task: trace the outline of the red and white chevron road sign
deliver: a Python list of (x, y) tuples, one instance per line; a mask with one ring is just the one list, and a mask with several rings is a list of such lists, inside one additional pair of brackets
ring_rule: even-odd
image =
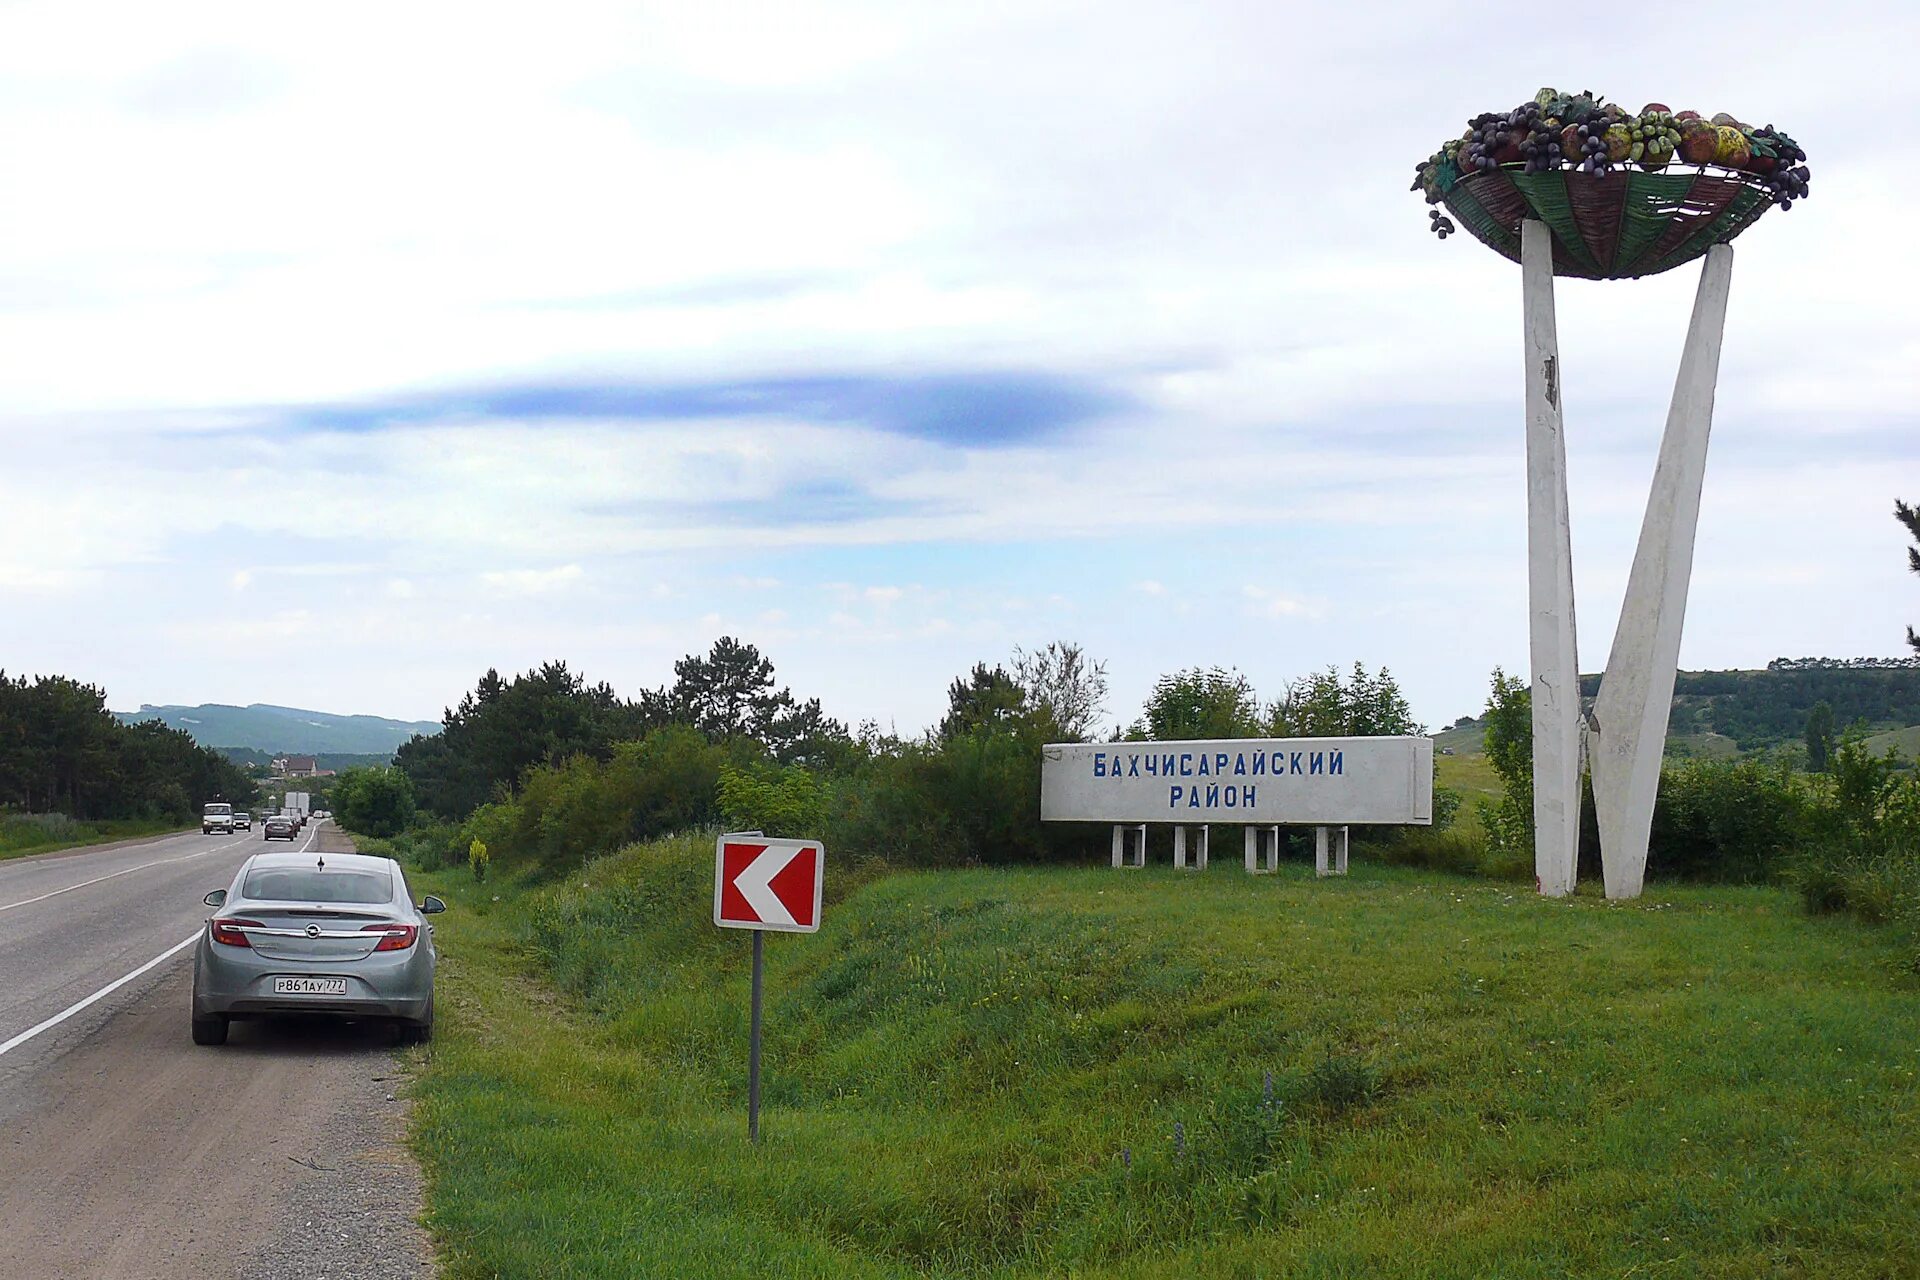
[(717, 842), (714, 900), (714, 924), (723, 927), (811, 933), (820, 927), (825, 849), (819, 841), (771, 839), (756, 836), (722, 835)]

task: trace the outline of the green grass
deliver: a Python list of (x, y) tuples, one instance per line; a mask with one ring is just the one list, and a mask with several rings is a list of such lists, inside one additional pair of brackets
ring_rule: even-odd
[(802, 1277), (1891, 1276), (1911, 1273), (1920, 1224), (1920, 1041), (1913, 1033), (1920, 997), (1889, 936), (1839, 919), (1810, 919), (1772, 889), (1656, 889), (1640, 903), (1548, 902), (1506, 887), (1357, 863), (1347, 880), (1317, 881), (1298, 867), (1255, 880), (1223, 865), (1202, 876), (1099, 870), (974, 871), (886, 876), (834, 867), (822, 932), (769, 938), (765, 1143), (744, 1142), (748, 937), (710, 925), (712, 843), (697, 839), (628, 851), (544, 890), (444, 873), (415, 878), (453, 904), (441, 921), (440, 1035), (418, 1060), (416, 1142), (429, 1178), (429, 1219), (452, 1277)]
[(1479, 810), (1481, 800), (1498, 806), (1502, 797), (1502, 784), (1488, 757), (1477, 752), (1471, 754), (1435, 755), (1435, 785), (1448, 787), (1461, 792), (1464, 798), (1454, 822), (1455, 829), (1472, 838), (1483, 834)]
[(1665, 745), (1665, 754), (1671, 759), (1699, 758), (1714, 760), (1730, 760), (1739, 758), (1743, 753), (1734, 738), (1711, 732), (1701, 733), (1669, 736)]
[(1875, 755), (1883, 754), (1890, 748), (1897, 750), (1902, 759), (1909, 761), (1920, 759), (1920, 724), (1875, 734), (1865, 739), (1864, 746)]
[(169, 820), (74, 821), (61, 815), (34, 815), (0, 814), (0, 860), (41, 853), (188, 830), (192, 828)]

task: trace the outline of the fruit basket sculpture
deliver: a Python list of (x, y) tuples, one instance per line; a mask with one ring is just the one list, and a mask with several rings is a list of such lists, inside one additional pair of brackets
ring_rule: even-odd
[[(1800, 145), (1770, 125), (1758, 130), (1724, 114), (1709, 119), (1654, 103), (1632, 115), (1593, 96), (1545, 89), (1510, 112), (1484, 114), (1420, 165), (1413, 186), (1430, 203), (1429, 226), (1444, 241), (1462, 225), (1491, 249), (1521, 264), (1526, 372), (1529, 597), (1536, 873), (1542, 894), (1572, 893), (1576, 878), (1583, 764), (1591, 767), (1607, 896), (1628, 899), (1641, 893), (1687, 598), (1732, 266), (1731, 241), (1775, 205), (1785, 210), (1807, 195), (1810, 176)], [(1590, 709), (1582, 707), (1575, 629), (1563, 414), (1553, 278), (1625, 279), (1657, 274), (1701, 257), (1705, 259), (1627, 590), (1599, 693)]]
[(1509, 112), (1476, 116), (1463, 134), (1420, 163), (1414, 188), (1452, 216), (1432, 210), (1429, 222), (1443, 239), (1462, 225), (1488, 247), (1518, 262), (1522, 222), (1537, 218), (1552, 232), (1554, 274), (1595, 279), (1630, 278), (1660, 273), (1704, 255), (1713, 244), (1728, 243), (1775, 204), (1786, 210), (1807, 194), (1810, 174), (1799, 144), (1770, 125), (1757, 129), (1723, 113), (1710, 119), (1653, 102), (1634, 115), (1585, 93), (1570, 95), (1543, 88), (1534, 99)]

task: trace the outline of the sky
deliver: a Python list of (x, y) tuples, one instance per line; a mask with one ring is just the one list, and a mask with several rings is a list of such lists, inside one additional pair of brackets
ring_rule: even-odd
[[(1814, 194), (1739, 239), (1682, 666), (1755, 667), (1777, 656), (1895, 655), (1920, 608), (1891, 505), (1920, 497), (1920, 239), (1900, 230), (1920, 201), (1910, 70), (1920, 5), (1695, 3), (1683, 25), (1651, 13), (1569, 40), (1561, 23), (1466, 20), (1443, 5), (1196, 3), (153, 5), (0, 3), (0, 667), (94, 681), (114, 705), (261, 702), (431, 720), (484, 673), (561, 659), (628, 694), (672, 680), (672, 661), (729, 633), (759, 645), (783, 681), (839, 717), (912, 733), (939, 719), (948, 682), (974, 663), (1068, 639), (1107, 664), (1110, 722), (1131, 721), (1158, 675), (1188, 666), (1237, 666), (1267, 698), (1328, 663), (1390, 668), (1429, 727), (1480, 710), (1492, 667), (1527, 668), (1519, 269), (1466, 236), (1434, 239), (1411, 170), (1476, 112), (1512, 107), (1546, 83), (1780, 125), (1809, 150)], [(1641, 281), (1558, 285), (1582, 669), (1604, 667), (1699, 272), (1689, 267)]]

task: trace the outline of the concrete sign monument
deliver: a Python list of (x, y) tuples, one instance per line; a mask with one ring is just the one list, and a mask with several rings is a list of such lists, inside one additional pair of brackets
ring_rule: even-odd
[[(1509, 113), (1485, 113), (1422, 165), (1414, 185), (1492, 249), (1521, 264), (1526, 378), (1526, 450), (1536, 869), (1541, 894), (1571, 894), (1576, 876), (1583, 747), (1592, 771), (1607, 897), (1632, 898), (1641, 892), (1687, 599), (1732, 263), (1730, 241), (1774, 205), (1786, 209), (1809, 192), (1805, 153), (1784, 133), (1654, 103), (1633, 114), (1593, 96), (1545, 89)], [(1626, 279), (1662, 272), (1698, 258), (1705, 259), (1632, 570), (1599, 696), (1584, 718), (1579, 687), (1562, 401), (1552, 278)], [(1429, 213), (1432, 229), (1444, 240), (1457, 226), (1436, 207)]]
[(1206, 867), (1211, 824), (1244, 825), (1247, 871), (1277, 865), (1279, 825), (1311, 825), (1321, 829), (1317, 842), (1321, 871), (1345, 870), (1348, 824), (1431, 824), (1433, 740), (1416, 736), (1369, 737), (1050, 744), (1043, 749), (1041, 811), (1042, 820), (1113, 823), (1115, 866), (1144, 866), (1147, 824), (1173, 824), (1175, 866), (1186, 867), (1189, 829), (1195, 829), (1195, 866)]

